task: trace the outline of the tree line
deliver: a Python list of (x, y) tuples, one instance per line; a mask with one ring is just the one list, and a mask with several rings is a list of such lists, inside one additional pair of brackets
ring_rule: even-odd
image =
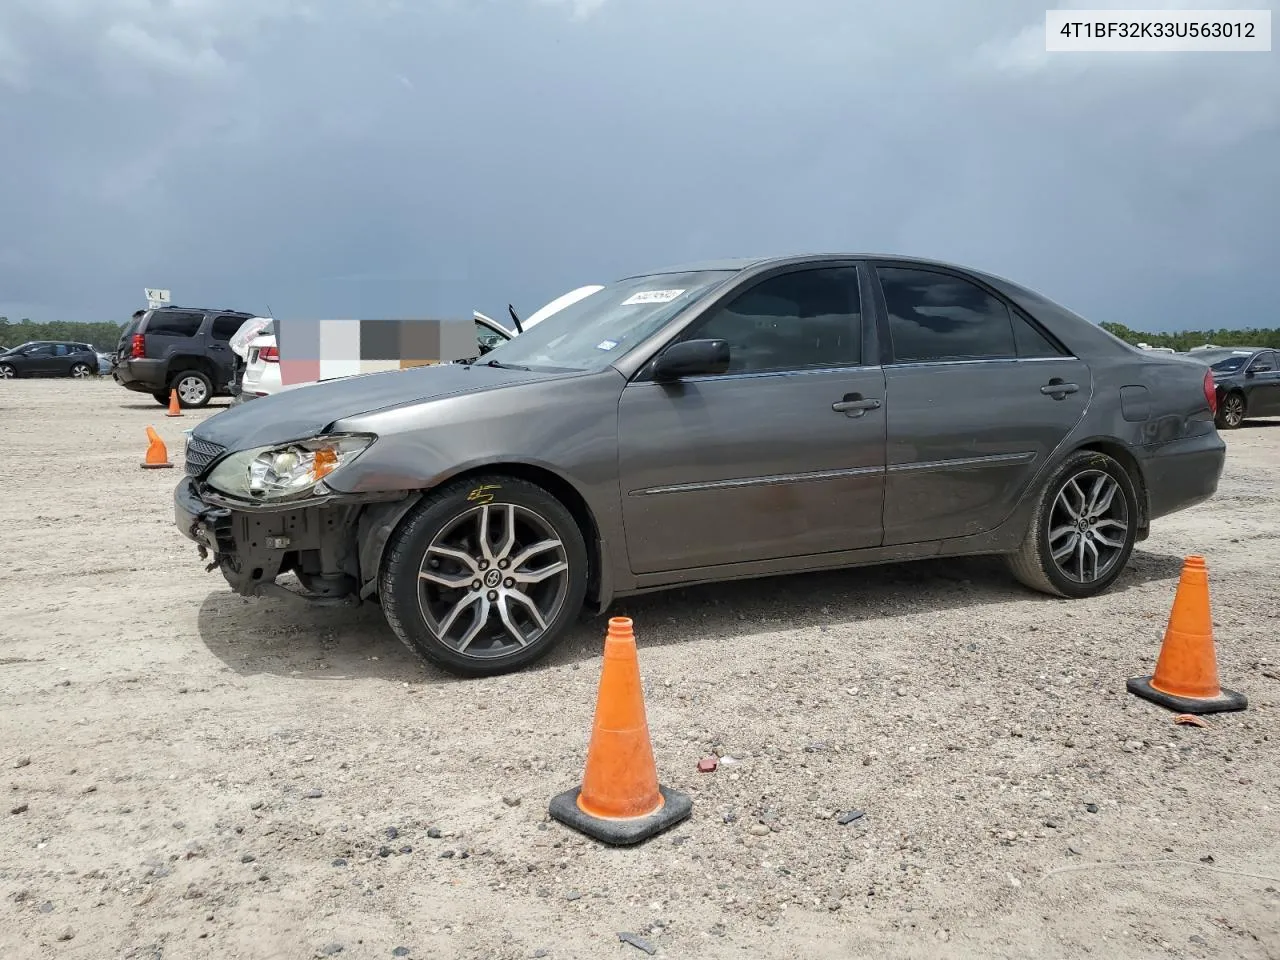
[(6, 317), (0, 316), (0, 348), (9, 348), (26, 342), (40, 340), (87, 342), (99, 351), (114, 352), (125, 324), (105, 322), (81, 323), (66, 321), (57, 321), (38, 323), (25, 318), (15, 324)]
[(1192, 348), (1209, 344), (1224, 347), (1266, 347), (1280, 349), (1280, 328), (1214, 329), (1202, 331), (1187, 331), (1171, 333), (1155, 333), (1136, 331), (1121, 324), (1104, 322), (1100, 326), (1117, 337), (1133, 345), (1144, 343), (1152, 347), (1167, 347), (1183, 353)]
[[(1168, 333), (1145, 332), (1133, 330), (1122, 324), (1104, 322), (1099, 326), (1132, 345), (1144, 343), (1154, 347), (1167, 347), (1183, 352), (1206, 343), (1226, 347), (1268, 347), (1280, 349), (1280, 328), (1244, 329), (1222, 329)], [(60, 321), (37, 323), (25, 318), (16, 324), (0, 315), (0, 348), (7, 348), (35, 340), (67, 340), (88, 342), (100, 351), (114, 351), (125, 324), (105, 322), (83, 323)]]

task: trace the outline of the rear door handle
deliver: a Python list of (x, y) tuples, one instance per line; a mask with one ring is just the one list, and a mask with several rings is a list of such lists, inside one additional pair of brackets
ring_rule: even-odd
[(1064, 399), (1066, 395), (1078, 392), (1079, 386), (1073, 383), (1067, 383), (1059, 378), (1053, 378), (1050, 382), (1040, 388), (1040, 392), (1045, 395), (1051, 396), (1057, 400)]
[(842, 400), (832, 404), (832, 411), (841, 412), (852, 418), (863, 417), (868, 410), (878, 409), (881, 405), (881, 400), (873, 398), (869, 399), (863, 398), (861, 394), (853, 393), (845, 395)]

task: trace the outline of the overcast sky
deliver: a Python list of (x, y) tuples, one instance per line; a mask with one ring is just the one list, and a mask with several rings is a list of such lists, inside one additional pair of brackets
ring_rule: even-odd
[(0, 0), (0, 313), (15, 319), (121, 320), (140, 305), (145, 285), (172, 288), (174, 302), (309, 317), (504, 315), (508, 301), (525, 314), (570, 288), (688, 259), (828, 250), (910, 253), (953, 260), (1021, 280), (1090, 317), (1148, 329), (1280, 324), (1275, 294), (1280, 238), (1280, 53), (1045, 55), (1043, 2), (926, 0), (284, 0)]

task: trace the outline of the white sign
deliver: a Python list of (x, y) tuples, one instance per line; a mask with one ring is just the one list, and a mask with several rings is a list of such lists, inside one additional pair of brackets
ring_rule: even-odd
[(169, 290), (163, 289), (144, 288), (145, 296), (149, 307), (154, 309), (170, 303), (171, 301), (171, 294)]
[(685, 292), (682, 288), (675, 290), (655, 290), (638, 292), (623, 301), (622, 305), (628, 305), (662, 303), (669, 303)]

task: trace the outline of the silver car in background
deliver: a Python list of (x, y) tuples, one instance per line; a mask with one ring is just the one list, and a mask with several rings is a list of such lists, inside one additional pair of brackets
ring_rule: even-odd
[(1136, 349), (1026, 287), (975, 270), (907, 257), (826, 255), (698, 264), (629, 276), (585, 297), (477, 360), (301, 387), (210, 418), (193, 429), (175, 502), (175, 521), (239, 594), (293, 593), (275, 582), (290, 571), (317, 602), (378, 601), (397, 637), (426, 660), (464, 676), (515, 670), (545, 654), (585, 606), (600, 612), (619, 597), (681, 585), (940, 556), (1001, 554), (1019, 581), (1050, 596), (1085, 598), (1111, 587), (1154, 520), (1214, 495), (1226, 449), (1214, 426), (1214, 380), (1205, 365)]

